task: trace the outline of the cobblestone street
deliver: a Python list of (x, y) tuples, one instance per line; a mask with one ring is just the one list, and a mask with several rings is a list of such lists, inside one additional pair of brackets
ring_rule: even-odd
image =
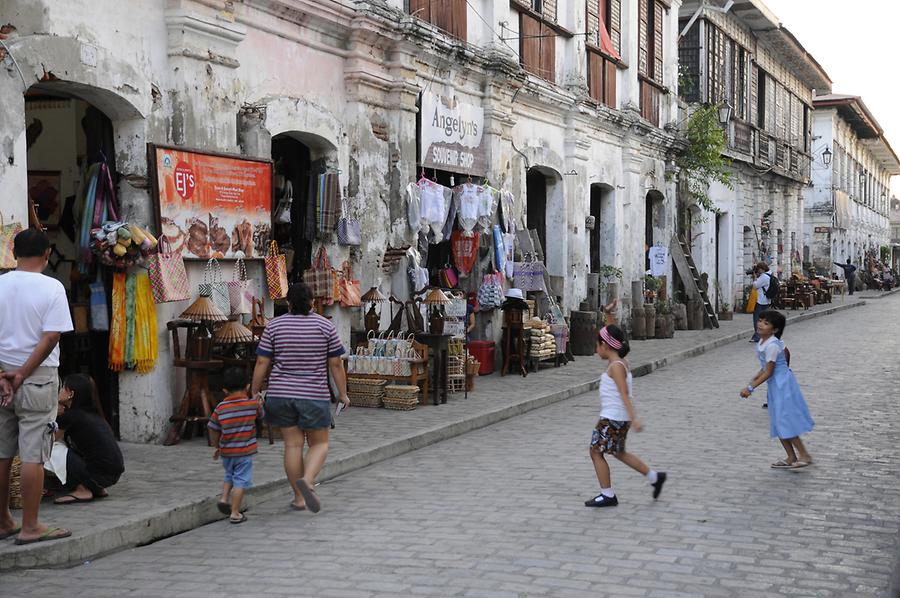
[(895, 294), (834, 316), (789, 325), (784, 338), (792, 353), (792, 364), (817, 425), (806, 441), (816, 464), (796, 472), (771, 470), (768, 464), (784, 455), (779, 445), (768, 437), (768, 419), (760, 391), (747, 401), (736, 396), (758, 367), (751, 344), (739, 341), (635, 380), (636, 407), (646, 430), (629, 438), (630, 449), (671, 476), (659, 501), (653, 502), (646, 481), (617, 462), (611, 467), (620, 505), (614, 509), (587, 509), (581, 504), (598, 490), (586, 448), (597, 405), (594, 393), (583, 395), (331, 480), (319, 487), (325, 508), (318, 516), (287, 510), (288, 496), (253, 507), (244, 526), (222, 522), (69, 569), (15, 572), (0, 579), (5, 595), (177, 596), (268, 595), (301, 596), (764, 596), (895, 596), (900, 536), (900, 411), (896, 407), (896, 357), (900, 348), (899, 296)]

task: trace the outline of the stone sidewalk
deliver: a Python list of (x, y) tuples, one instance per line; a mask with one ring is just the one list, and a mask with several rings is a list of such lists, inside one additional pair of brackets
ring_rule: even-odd
[[(123, 548), (145, 544), (221, 519), (214, 505), (221, 487), (221, 466), (211, 459), (212, 452), (201, 439), (171, 447), (122, 443), (127, 470), (121, 481), (111, 489), (110, 497), (92, 503), (67, 506), (43, 505), (41, 515), (46, 524), (68, 527), (75, 533), (69, 539), (16, 547), (12, 541), (0, 542), (0, 570), (60, 566), (82, 562)], [(452, 395), (445, 406), (424, 405), (411, 412), (353, 408), (340, 416), (332, 435), (330, 459), (320, 479), (325, 480), (583, 393), (597, 387), (599, 364), (596, 357), (579, 357), (564, 367), (543, 369), (524, 378), (515, 375), (478, 377), (475, 390), (465, 401), (462, 394)], [(725, 344), (750, 338), (752, 317), (737, 313), (733, 322), (722, 322), (719, 329), (699, 331), (677, 331), (674, 339), (633, 342), (630, 358), (636, 376), (645, 375), (658, 368), (693, 357)], [(279, 441), (271, 446), (263, 439), (254, 466), (254, 488), (247, 499), (248, 505), (279, 496), (290, 499), (281, 464), (282, 453)], [(866, 304), (860, 297), (848, 297), (809, 310), (786, 312), (790, 322), (822, 316)]]

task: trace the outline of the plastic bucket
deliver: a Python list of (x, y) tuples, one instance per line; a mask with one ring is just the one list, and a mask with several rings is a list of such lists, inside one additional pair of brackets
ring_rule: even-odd
[(470, 341), (468, 344), (469, 353), (471, 354), (480, 362), (479, 375), (488, 375), (494, 373), (494, 363), (495, 341)]

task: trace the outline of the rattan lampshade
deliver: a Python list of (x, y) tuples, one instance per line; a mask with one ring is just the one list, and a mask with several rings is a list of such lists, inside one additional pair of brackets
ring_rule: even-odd
[(255, 338), (251, 330), (244, 325), (239, 319), (234, 319), (228, 321), (219, 327), (213, 336), (214, 342), (221, 344), (228, 344), (252, 342)]
[(438, 288), (433, 288), (428, 293), (423, 300), (424, 303), (428, 305), (447, 305), (453, 302)]
[(204, 321), (219, 322), (228, 320), (228, 317), (220, 310), (216, 306), (209, 296), (200, 296), (194, 303), (181, 314), (181, 318), (197, 321)]
[(383, 302), (387, 300), (380, 292), (378, 288), (373, 286), (370, 290), (365, 293), (361, 298), (361, 302), (371, 302), (375, 303), (379, 302)]

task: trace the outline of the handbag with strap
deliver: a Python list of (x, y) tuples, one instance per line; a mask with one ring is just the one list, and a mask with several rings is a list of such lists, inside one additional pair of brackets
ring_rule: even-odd
[(286, 297), (288, 289), (287, 269), (285, 256), (280, 250), (277, 243), (273, 240), (269, 244), (268, 252), (265, 258), (266, 277), (270, 298), (274, 300)]
[(276, 223), (283, 224), (291, 224), (292, 200), (292, 184), (290, 180), (285, 180), (284, 186), (284, 190), (277, 206), (274, 219)]
[(22, 224), (15, 222), (6, 225), (3, 220), (2, 214), (0, 214), (0, 269), (15, 269), (17, 264), (13, 249), (15, 236), (23, 230)]
[(212, 257), (207, 263), (204, 274), (204, 282), (199, 285), (199, 291), (200, 295), (210, 297), (216, 306), (222, 313), (226, 315), (230, 313), (230, 304), (228, 287), (226, 282), (224, 281), (220, 265), (216, 259)]
[(253, 296), (250, 290), (250, 282), (247, 275), (246, 267), (244, 259), (240, 258), (234, 263), (233, 279), (227, 283), (229, 297), (230, 311), (230, 315), (249, 314), (252, 310), (252, 300)]
[(183, 258), (180, 253), (173, 253), (170, 243), (165, 235), (160, 235), (157, 253), (150, 256), (148, 260), (148, 271), (153, 297), (156, 304), (186, 300), (191, 298), (190, 287)]
[(352, 279), (352, 267), (349, 261), (343, 261), (340, 279), (340, 304), (345, 307), (357, 307), (361, 306), (361, 288), (360, 281)]
[[(333, 304), (335, 297), (335, 290), (336, 276), (334, 271), (330, 264), (326, 248), (322, 245), (319, 249), (316, 254), (310, 269), (305, 271), (303, 275), (303, 281), (309, 286), (313, 298), (322, 300), (327, 304)], [(338, 299), (341, 291), (338, 288)]]
[(361, 246), (361, 230), (360, 221), (356, 218), (352, 216), (347, 208), (346, 201), (342, 207), (342, 215), (339, 219), (337, 225), (337, 235), (338, 243), (343, 246)]

